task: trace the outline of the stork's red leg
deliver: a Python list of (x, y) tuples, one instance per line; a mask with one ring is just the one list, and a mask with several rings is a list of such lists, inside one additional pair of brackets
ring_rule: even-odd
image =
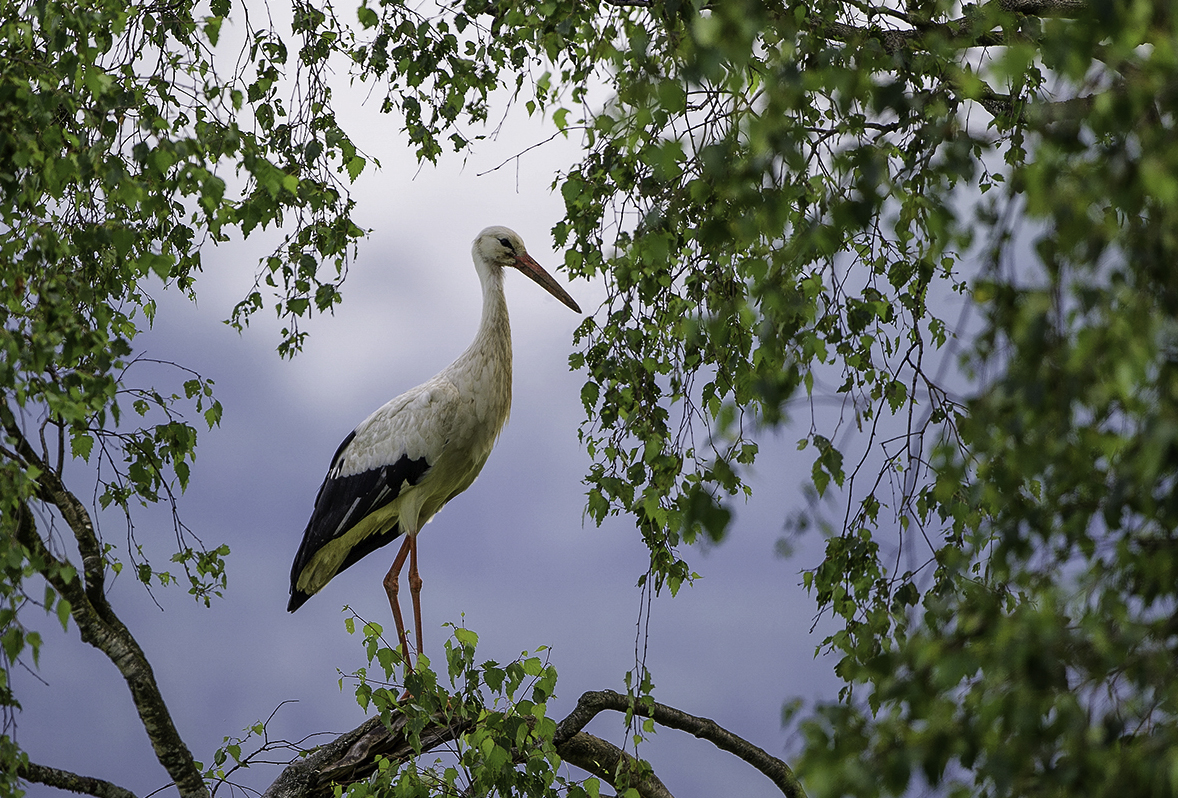
[(416, 643), (418, 655), (420, 655), (423, 647), (422, 628), (422, 621), (420, 605), (420, 593), (423, 582), (419, 575), (417, 561), (417, 540), (416, 535), (411, 535), (409, 545), (409, 572), (408, 579), (414, 612)]
[[(399, 584), (399, 575), (405, 561), (411, 550), (415, 551), (415, 535), (407, 535), (383, 582), (384, 586), (389, 599), (395, 622), (402, 654), (408, 670), (412, 670), (412, 664), (410, 659), (405, 627), (398, 600)], [(414, 568), (411, 562), (410, 575), (412, 593), (412, 576)], [(416, 609), (416, 596), (414, 596), (414, 604)]]

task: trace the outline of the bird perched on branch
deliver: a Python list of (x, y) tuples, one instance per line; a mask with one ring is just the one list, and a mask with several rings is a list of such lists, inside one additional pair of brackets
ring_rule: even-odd
[(415, 646), (421, 651), (420, 577), (417, 560), (417, 537), (423, 525), (448, 502), (471, 485), (483, 467), (509, 414), (511, 398), (512, 354), (508, 314), (503, 288), (504, 272), (509, 267), (520, 270), (572, 310), (581, 313), (577, 304), (527, 252), (521, 237), (506, 227), (495, 226), (484, 229), (472, 243), (472, 257), (483, 288), (482, 317), (474, 341), (456, 361), (430, 380), (398, 396), (370, 415), (345, 438), (333, 457), (293, 563), (288, 611), (293, 612), (339, 573), (373, 551), (401, 536), (405, 538), (384, 580), (403, 655), (409, 662), (406, 632), (398, 600), (400, 570), (409, 559), (408, 581), (414, 612)]

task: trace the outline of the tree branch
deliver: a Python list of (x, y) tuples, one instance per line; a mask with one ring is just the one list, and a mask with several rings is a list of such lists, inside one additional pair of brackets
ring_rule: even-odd
[(1051, 125), (1065, 122), (1082, 120), (1089, 114), (1095, 101), (1095, 95), (1088, 95), (1054, 102), (1029, 104), (1015, 99), (1009, 95), (986, 90), (977, 100), (988, 113), (997, 118), (1004, 119), (1012, 123), (1023, 124)]
[[(404, 734), (407, 716), (396, 716), (389, 729), (383, 725), (379, 717), (369, 719), (355, 729), (312, 751), (288, 766), (264, 793), (263, 798), (326, 798), (332, 795), (335, 785), (344, 786), (366, 779), (376, 771), (378, 755), (399, 763), (454, 740), (472, 728), (473, 722), (453, 723), (438, 714), (420, 734), (421, 750), (415, 751)], [(556, 748), (562, 759), (596, 776), (617, 789), (619, 782), (634, 787), (642, 798), (675, 798), (652, 772), (643, 773), (638, 761), (613, 744), (585, 732), (576, 732)]]
[[(895, 29), (859, 26), (838, 22), (817, 23), (816, 32), (825, 39), (856, 46), (868, 41), (875, 41), (890, 55), (907, 49), (924, 48), (930, 36), (957, 43), (966, 48), (1004, 46), (1018, 42), (1035, 43), (1033, 39), (1023, 34), (1009, 34), (993, 30), (977, 30), (974, 22), (968, 16), (942, 23), (923, 23), (913, 20), (911, 29)], [(1026, 103), (986, 87), (980, 97), (961, 98), (974, 100), (993, 116), (1017, 124), (1033, 123), (1049, 125), (1083, 119), (1091, 110), (1094, 100), (1092, 95), (1051, 102)], [(1086, 0), (997, 0), (999, 7), (1008, 12), (1039, 16), (1073, 16), (1087, 8)], [(1131, 62), (1109, 63), (1110, 68), (1123, 73), (1132, 71), (1135, 67)], [(961, 88), (952, 80), (955, 90)]]
[(97, 798), (136, 798), (135, 794), (124, 788), (110, 782), (96, 778), (83, 776), (67, 771), (29, 762), (17, 767), (16, 776), (28, 782), (38, 783), (64, 790), (91, 795)]
[(4, 424), (5, 430), (15, 443), (17, 456), (28, 466), (34, 467), (39, 473), (36, 480), (40, 498), (56, 507), (74, 534), (82, 561), (85, 591), (95, 609), (102, 615), (112, 614), (105, 596), (105, 566), (102, 555), (102, 548), (94, 529), (91, 517), (85, 506), (65, 486), (60, 477), (60, 473), (39, 457), (13, 418), (5, 412)]
[(728, 731), (712, 720), (691, 715), (675, 708), (654, 702), (635, 702), (629, 697), (610, 690), (584, 693), (571, 713), (558, 726), (554, 739), (558, 748), (578, 732), (594, 717), (603, 710), (626, 712), (632, 710), (635, 715), (650, 718), (661, 725), (687, 732), (737, 756), (763, 773), (789, 798), (805, 798), (805, 791), (787, 764), (740, 737)]
[(174, 781), (181, 796), (188, 798), (207, 798), (208, 791), (191, 753), (176, 729), (146, 656), (131, 633), (115, 615), (103, 596), (104, 616), (94, 607), (87, 592), (70, 564), (54, 556), (37, 530), (34, 515), (24, 501), (17, 505), (14, 529), (15, 537), (29, 552), (40, 573), (70, 605), (70, 613), (78, 627), (81, 639), (103, 652), (118, 669), (129, 689), (140, 718), (158, 760)]
[(976, 30), (973, 21), (967, 17), (940, 23), (925, 23), (911, 29), (871, 28), (836, 22), (826, 22), (818, 26), (817, 31), (822, 38), (847, 44), (855, 44), (870, 40), (878, 41), (886, 53), (893, 54), (915, 48), (924, 49), (927, 45), (927, 40), (931, 38), (955, 43), (965, 48), (1006, 46), (1017, 41), (1029, 41), (1026, 36), (1017, 35), (1012, 37), (1002, 32), (990, 30)]
[(620, 791), (619, 781), (626, 786), (635, 788), (642, 798), (675, 798), (653, 772), (643, 773), (636, 759), (611, 743), (588, 733), (579, 731), (557, 746), (557, 751), (563, 760), (593, 774)]
[[(816, 31), (826, 39), (850, 44), (872, 39), (878, 41), (887, 53), (892, 54), (911, 48), (925, 48), (929, 39), (952, 42), (966, 48), (983, 47), (997, 47), (1033, 41), (1027, 35), (1018, 33), (1011, 35), (992, 29), (980, 29), (977, 21), (985, 12), (984, 5), (979, 13), (941, 22), (926, 21), (906, 13), (887, 10), (890, 16), (900, 19), (911, 25), (911, 29), (895, 29), (876, 27), (865, 27), (839, 22), (820, 23)], [(1088, 0), (996, 0), (996, 6), (1004, 12), (1030, 16), (1076, 17), (1088, 8)], [(855, 4), (862, 11), (868, 11)]]
[[(367, 778), (375, 772), (377, 755), (396, 761), (403, 761), (417, 755), (404, 733), (407, 716), (399, 715), (391, 722), (391, 729), (384, 726), (379, 717), (369, 719), (355, 729), (312, 751), (286, 768), (264, 793), (263, 798), (325, 798), (332, 795), (335, 784), (347, 785)], [(469, 722), (454, 723), (439, 715), (434, 716), (432, 723), (420, 732), (421, 754), (453, 740), (470, 729)]]
[[(805, 798), (805, 792), (787, 764), (707, 718), (698, 717), (666, 705), (650, 702), (634, 702), (627, 696), (609, 690), (584, 693), (571, 713), (558, 724), (553, 740), (557, 753), (567, 762), (593, 774), (615, 788), (634, 787), (642, 798), (674, 798), (657, 776), (615, 745), (582, 730), (602, 710), (625, 712), (632, 708), (635, 715), (649, 718), (666, 727), (687, 732), (733, 754), (765, 774), (789, 798)], [(263, 798), (327, 798), (335, 785), (346, 785), (366, 778), (375, 772), (377, 755), (400, 763), (461, 736), (473, 727), (471, 720), (457, 725), (438, 714), (420, 734), (421, 750), (415, 752), (402, 732), (408, 718), (398, 715), (388, 729), (375, 717), (310, 753), (288, 766), (266, 791)]]
[(998, 0), (999, 7), (1006, 11), (1031, 16), (1053, 16), (1074, 17), (1079, 15), (1089, 7), (1089, 0)]

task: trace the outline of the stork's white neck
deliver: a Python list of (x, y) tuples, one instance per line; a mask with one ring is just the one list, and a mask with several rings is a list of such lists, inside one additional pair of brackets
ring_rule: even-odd
[(479, 409), (477, 415), (489, 433), (488, 445), (498, 433), (509, 413), (511, 400), (512, 366), (511, 333), (503, 284), (504, 276), (502, 268), (481, 264), (476, 258), (476, 265), (482, 283), (483, 303), (481, 318), (476, 336), (468, 348), (449, 368), (447, 376), (463, 394), (470, 396)]
[(503, 288), (503, 274), (500, 268), (480, 269), (483, 286), (483, 303), (482, 314), (477, 334), (467, 350), (437, 377), (450, 383), (457, 389), (466, 410), (456, 415), (450, 434), (451, 443), (468, 451), (479, 466), (485, 460), (510, 413), (512, 380), (511, 334)]
[(480, 324), (472, 348), (482, 341), (503, 340), (506, 344), (507, 362), (510, 367), (511, 342), (509, 318), (504, 289), (504, 269), (496, 267), (485, 267), (478, 270), (482, 286), (483, 301)]

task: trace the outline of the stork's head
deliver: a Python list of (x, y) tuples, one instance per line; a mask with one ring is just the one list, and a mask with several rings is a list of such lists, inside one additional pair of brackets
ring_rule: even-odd
[(579, 306), (551, 276), (528, 254), (525, 246), (519, 235), (508, 228), (501, 226), (492, 226), (483, 230), (474, 241), (472, 247), (472, 255), (479, 268), (500, 269), (511, 267), (520, 270), (568, 307), (576, 312), (581, 313)]

